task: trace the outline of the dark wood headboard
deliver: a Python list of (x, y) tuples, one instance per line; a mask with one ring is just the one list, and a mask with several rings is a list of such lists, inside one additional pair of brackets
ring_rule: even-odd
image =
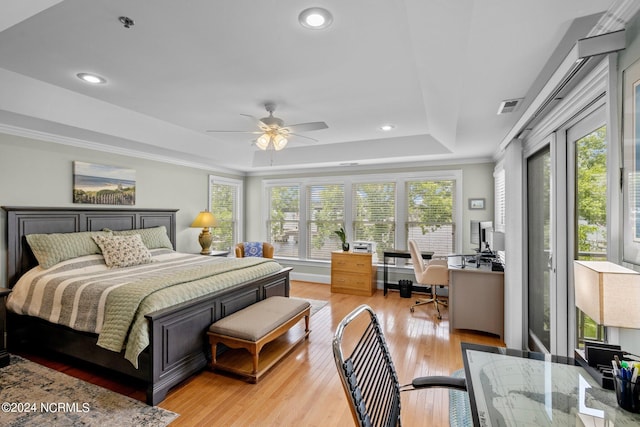
[(36, 261), (24, 237), (29, 234), (62, 233), (88, 231), (99, 231), (105, 228), (116, 230), (138, 229), (155, 227), (164, 225), (174, 248), (176, 247), (176, 209), (85, 208), (17, 207), (1, 207), (6, 211), (7, 237), (7, 286), (12, 287), (25, 272), (37, 265)]

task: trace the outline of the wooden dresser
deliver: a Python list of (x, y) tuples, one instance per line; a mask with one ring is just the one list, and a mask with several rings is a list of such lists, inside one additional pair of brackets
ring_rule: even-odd
[(376, 287), (377, 266), (372, 264), (372, 253), (357, 253), (338, 251), (333, 251), (331, 261), (331, 292), (366, 296), (370, 296), (375, 293)]

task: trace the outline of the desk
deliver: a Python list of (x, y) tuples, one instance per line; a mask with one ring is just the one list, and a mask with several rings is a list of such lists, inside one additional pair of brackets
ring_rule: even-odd
[[(383, 278), (384, 294), (386, 297), (388, 289), (399, 289), (399, 283), (388, 283), (388, 269), (387, 258), (395, 258), (410, 259), (411, 255), (409, 251), (405, 250), (392, 250), (390, 251), (383, 251)], [(421, 252), (422, 259), (427, 260), (431, 259), (434, 253), (432, 252)], [(419, 286), (413, 285), (412, 289), (420, 288), (419, 290), (426, 290), (428, 287)]]
[(640, 424), (640, 415), (626, 411), (618, 407), (614, 391), (601, 388), (583, 368), (576, 365), (573, 359), (537, 353), (466, 343), (462, 343), (463, 360), (471, 410), (474, 426), (515, 426), (519, 425), (556, 426), (636, 426)]
[(455, 329), (466, 329), (486, 332), (498, 335), (502, 340), (504, 335), (504, 272), (490, 270), (492, 265), (482, 264), (478, 267), (467, 264), (466, 269), (449, 265), (450, 282), (449, 287), (449, 327), (451, 332)]

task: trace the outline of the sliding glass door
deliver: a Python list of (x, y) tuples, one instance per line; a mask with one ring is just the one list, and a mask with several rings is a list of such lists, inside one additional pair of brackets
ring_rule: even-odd
[[(572, 160), (569, 172), (570, 182), (574, 188), (569, 225), (571, 229), (570, 235), (572, 239), (569, 260), (570, 265), (575, 260), (588, 260), (599, 261), (607, 259), (607, 243), (608, 239), (607, 226), (607, 131), (605, 123), (605, 112), (602, 106), (567, 129), (567, 140)], [(581, 346), (585, 339), (600, 341), (604, 341), (604, 328), (576, 308), (574, 345)]]
[(553, 257), (552, 248), (552, 230), (551, 155), (550, 146), (548, 145), (527, 158), (527, 199), (528, 283), (527, 295), (528, 299), (528, 345), (530, 349), (547, 352), (551, 350), (551, 288), (553, 275), (551, 270)]

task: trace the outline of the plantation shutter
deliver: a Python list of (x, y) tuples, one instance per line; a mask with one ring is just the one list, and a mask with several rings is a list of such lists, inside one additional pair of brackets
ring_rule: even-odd
[(506, 210), (505, 206), (506, 202), (505, 185), (506, 185), (505, 178), (505, 170), (500, 167), (494, 174), (495, 213), (494, 226), (495, 231), (505, 232), (506, 222)]
[(307, 258), (319, 260), (331, 260), (331, 251), (341, 249), (341, 243), (339, 237), (333, 232), (344, 225), (344, 184), (330, 184), (328, 185), (311, 185), (306, 188), (308, 217), (307, 226)]
[(407, 239), (416, 241), (420, 249), (426, 251), (432, 251), (437, 255), (447, 255), (456, 252), (455, 243), (455, 235), (456, 229), (454, 221), (454, 216), (456, 211), (455, 200), (455, 192), (456, 184), (455, 180), (421, 180), (406, 182), (407, 206)]

